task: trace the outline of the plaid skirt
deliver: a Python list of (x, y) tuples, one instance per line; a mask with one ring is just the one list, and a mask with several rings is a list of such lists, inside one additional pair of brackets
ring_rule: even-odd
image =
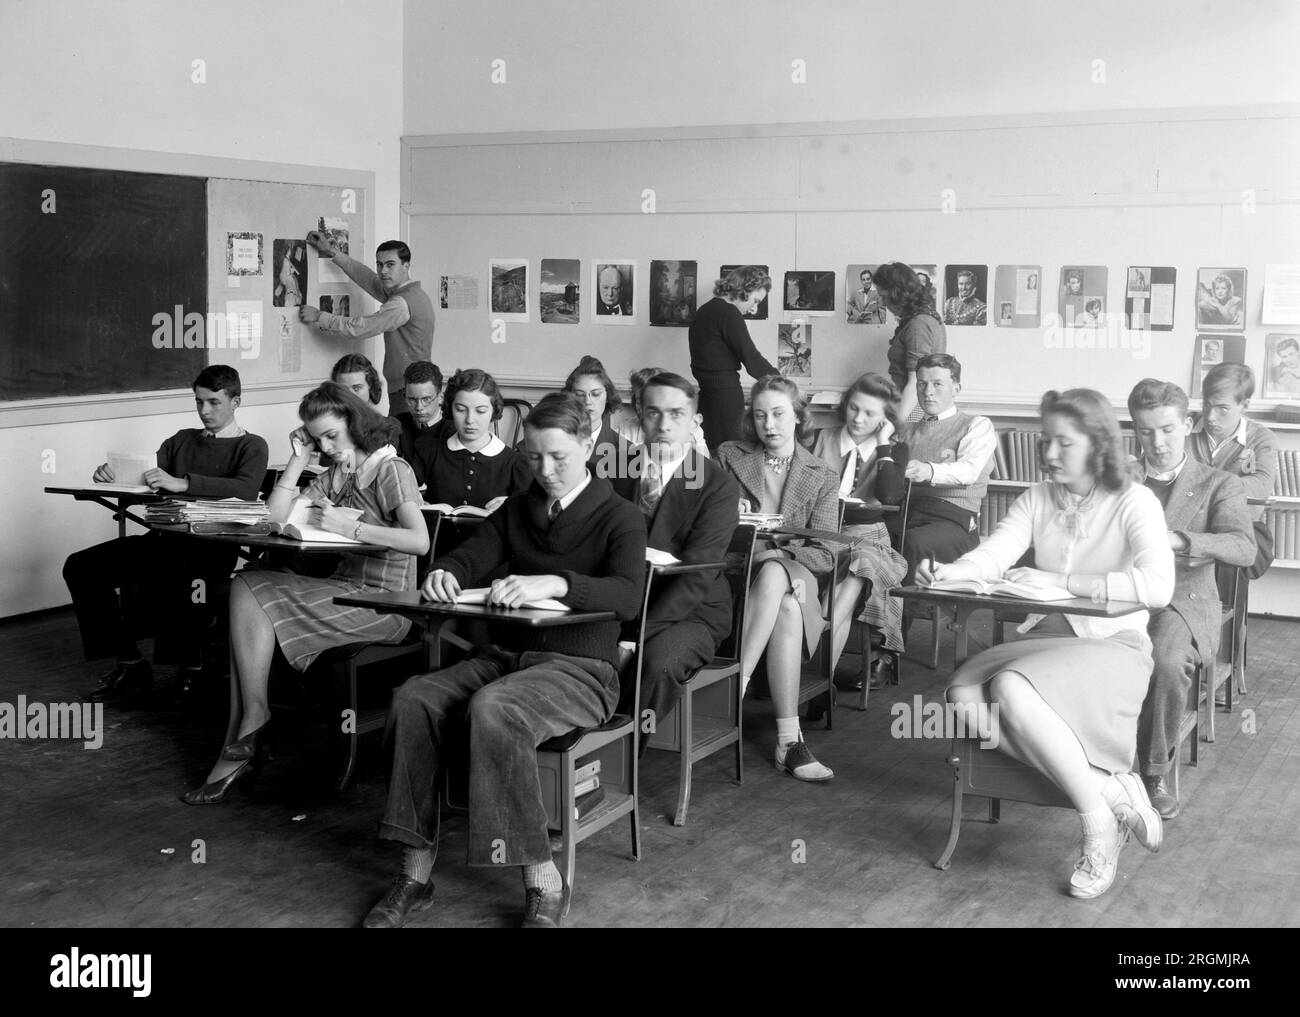
[(867, 581), (869, 588), (856, 619), (881, 633), (885, 648), (901, 652), (904, 648), (902, 633), (903, 600), (889, 595), (889, 590), (900, 585), (907, 571), (907, 562), (891, 545), (888, 531), (884, 523), (846, 525), (841, 532), (845, 535), (855, 537), (849, 567), (852, 574)]

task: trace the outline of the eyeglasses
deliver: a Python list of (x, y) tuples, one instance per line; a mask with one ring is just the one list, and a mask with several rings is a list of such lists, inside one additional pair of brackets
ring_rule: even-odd
[(437, 397), (420, 397), (408, 399), (409, 403), (414, 406), (419, 407), (434, 405), (438, 402)]

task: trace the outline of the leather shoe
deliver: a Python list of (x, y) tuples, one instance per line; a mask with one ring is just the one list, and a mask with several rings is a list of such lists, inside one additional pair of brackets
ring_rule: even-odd
[(404, 873), (399, 873), (384, 897), (374, 905), (363, 921), (363, 928), (402, 928), (409, 915), (426, 910), (432, 905), (434, 894), (434, 883), (432, 879), (423, 884), (407, 877)]
[(1144, 776), (1143, 781), (1152, 805), (1163, 820), (1171, 820), (1179, 815), (1180, 808), (1179, 799), (1173, 795), (1166, 782), (1164, 776)]
[(89, 702), (106, 702), (124, 698), (134, 693), (151, 689), (153, 682), (152, 669), (148, 661), (142, 659), (129, 664), (118, 663), (113, 670), (100, 678), (97, 684), (86, 697)]
[(881, 689), (894, 682), (894, 670), (891, 658), (882, 654), (872, 662), (868, 687), (872, 691)]
[(551, 892), (538, 887), (526, 887), (526, 900), (525, 913), (519, 928), (560, 928), (562, 922), (564, 903), (564, 891)]

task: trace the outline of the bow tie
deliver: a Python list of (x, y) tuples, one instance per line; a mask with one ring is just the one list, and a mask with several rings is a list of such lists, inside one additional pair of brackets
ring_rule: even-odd
[(939, 419), (939, 417), (934, 415), (924, 415), (922, 418), (923, 422), (937, 422)]

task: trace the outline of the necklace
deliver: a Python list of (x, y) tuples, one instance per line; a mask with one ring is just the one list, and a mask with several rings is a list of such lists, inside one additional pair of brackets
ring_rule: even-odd
[(793, 458), (793, 455), (781, 457), (769, 455), (765, 455), (765, 463), (766, 467), (772, 470), (775, 474), (780, 475), (786, 470)]

